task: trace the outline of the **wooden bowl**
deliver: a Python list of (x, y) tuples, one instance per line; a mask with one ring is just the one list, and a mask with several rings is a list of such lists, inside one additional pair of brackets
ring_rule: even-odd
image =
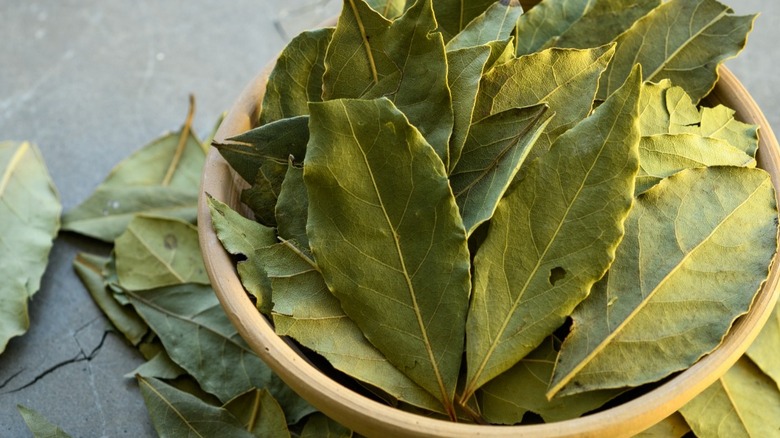
[[(404, 412), (365, 397), (337, 383), (314, 366), (282, 338), (276, 335), (270, 322), (258, 312), (242, 286), (231, 258), (222, 246), (213, 230), (205, 195), (207, 193), (241, 211), (239, 195), (245, 184), (213, 147), (208, 154), (203, 175), (198, 215), (198, 224), (201, 248), (212, 284), (229, 318), (253, 350), (295, 391), (314, 406), (343, 425), (369, 437), (473, 437), (480, 436), (503, 437), (612, 437), (633, 436), (669, 416), (722, 376), (748, 348), (772, 312), (778, 296), (777, 287), (780, 277), (776, 255), (767, 281), (757, 295), (749, 313), (738, 319), (720, 347), (688, 369), (656, 388), (624, 404), (576, 419), (540, 425), (516, 426), (485, 426), (447, 422)], [(759, 166), (770, 173), (775, 187), (780, 187), (780, 150), (776, 139), (762, 112), (741, 84), (729, 70), (721, 67), (719, 81), (708, 101), (712, 103), (721, 103), (735, 110), (740, 121), (760, 125), (761, 142), (757, 161)], [(256, 77), (243, 92), (219, 128), (216, 139), (220, 141), (250, 129), (257, 117), (268, 73), (268, 69)]]

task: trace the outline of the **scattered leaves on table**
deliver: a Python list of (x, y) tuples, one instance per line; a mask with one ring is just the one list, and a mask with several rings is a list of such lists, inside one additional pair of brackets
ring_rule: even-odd
[(71, 436), (57, 426), (51, 423), (41, 414), (33, 410), (22, 405), (17, 405), (17, 409), (28, 427), (34, 438), (71, 438)]

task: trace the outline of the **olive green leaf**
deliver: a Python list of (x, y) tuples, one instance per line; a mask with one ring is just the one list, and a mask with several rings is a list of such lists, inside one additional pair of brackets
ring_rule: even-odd
[(550, 152), (531, 164), (526, 175), (499, 204), (492, 220), (486, 240), (477, 251), (474, 261), (474, 284), (467, 324), (467, 382), (462, 400), (466, 400), (482, 385), (512, 367), (562, 324), (577, 304), (587, 296), (591, 286), (604, 274), (614, 257), (614, 252), (623, 234), (623, 222), (632, 203), (635, 176), (638, 170), (638, 146), (637, 105), (640, 87), (640, 72), (637, 68), (625, 85), (586, 119), (557, 139)]
[(776, 306), (774, 311), (759, 335), (754, 342), (748, 349), (747, 354), (753, 362), (761, 368), (763, 372), (773, 379), (780, 390), (780, 387), (780, 347), (780, 306)]
[(138, 375), (145, 377), (153, 377), (153, 378), (169, 380), (178, 378), (186, 374), (186, 371), (176, 364), (163, 348), (159, 352), (146, 362), (142, 364), (129, 373), (125, 374), (125, 378), (134, 378)]
[(557, 137), (590, 114), (600, 75), (607, 66), (612, 56), (614, 48), (606, 46), (600, 48), (584, 50), (568, 49), (551, 49), (538, 53), (518, 58), (497, 66), (485, 75), (481, 83), (473, 118), (477, 120), (509, 109), (525, 107), (545, 102), (555, 115), (531, 152), (526, 163), (544, 154)]
[(221, 401), (225, 402), (253, 388), (267, 388), (279, 401), (285, 411), (286, 418), (292, 424), (311, 412), (312, 408), (283, 383), (251, 350), (239, 335), (223, 311), (213, 291), (208, 285), (187, 284), (156, 289), (125, 292), (135, 308), (157, 335), (171, 358), (197, 380), (204, 390), (217, 396)]
[(128, 340), (132, 345), (137, 346), (143, 339), (149, 329), (145, 323), (131, 307), (120, 304), (108, 289), (103, 276), (103, 270), (108, 262), (108, 258), (83, 253), (79, 253), (74, 260), (74, 268), (95, 302), (112, 323)]
[(153, 425), (160, 438), (196, 437), (227, 436), (240, 438), (245, 437), (250, 438), (254, 436), (246, 431), (235, 417), (226, 409), (210, 405), (196, 397), (154, 378), (148, 378), (137, 376), (138, 383)]
[(554, 422), (577, 418), (588, 412), (598, 408), (619, 394), (619, 390), (604, 390), (558, 398), (548, 401), (545, 395), (553, 370), (560, 342), (553, 337), (549, 337), (535, 350), (509, 370), (489, 382), (479, 390), (483, 418), (492, 424), (515, 424), (521, 422), (525, 413), (531, 411), (541, 416), (545, 422)]
[(497, 66), (508, 62), (515, 58), (515, 51), (513, 42), (515, 37), (511, 37), (504, 40), (497, 41), (493, 41), (487, 44), (491, 48), (491, 53), (484, 70), (487, 73)]
[(609, 43), (633, 25), (639, 19), (647, 14), (662, 3), (662, 0), (594, 0), (583, 16), (576, 21), (562, 34), (552, 41), (555, 47), (582, 48), (588, 48), (597, 47)]
[(516, 48), (516, 53), (518, 57), (531, 54), (553, 46), (557, 38), (564, 33), (585, 14), (588, 9), (596, 0), (543, 0), (519, 17), (516, 24), (517, 31)]
[(250, 183), (254, 183), (262, 165), (268, 161), (274, 161), (285, 164), (291, 155), (297, 163), (303, 162), (309, 137), (308, 126), (308, 116), (304, 115), (274, 121), (231, 138), (225, 143), (215, 143), (214, 145), (229, 164), (244, 180)]
[(58, 194), (37, 146), (27, 142), (0, 142), (0, 221), (2, 228), (0, 235), (0, 317), (0, 354), (11, 338), (25, 333), (29, 327), (28, 301), (39, 289), (53, 243), (60, 227), (61, 206)]
[(664, 178), (684, 169), (689, 168), (713, 166), (734, 166), (755, 167), (756, 163), (755, 159), (739, 149), (735, 148), (725, 141), (692, 134), (678, 134), (676, 135), (657, 135), (642, 137), (639, 147), (640, 159), (640, 168), (636, 184), (636, 194), (642, 193)]
[(244, 427), (247, 431), (257, 438), (289, 438), (290, 435), (282, 408), (268, 390), (256, 388), (240, 395), (226, 403), (223, 408), (230, 412)]
[[(439, 26), (438, 29), (442, 34), (445, 41), (449, 41), (466, 28), (469, 23), (476, 18), (483, 14), (491, 5), (495, 4), (497, 0), (434, 0), (433, 4), (436, 20)], [(508, 3), (515, 0), (501, 0), (501, 3)]]
[(344, 0), (344, 6), (326, 55), (323, 91), (323, 100), (346, 98), (389, 98), (395, 105), (423, 135), (446, 165), (448, 161), (448, 144), (453, 125), (452, 103), (447, 78), (447, 64), (444, 44), (440, 33), (436, 32), (436, 22), (430, 0), (419, 0), (402, 16), (391, 23), (365, 4), (363, 0)]
[(573, 313), (573, 327), (562, 348), (548, 395), (576, 393), (595, 389), (633, 386), (656, 381), (675, 371), (685, 369), (718, 345), (734, 320), (747, 311), (755, 294), (768, 274), (768, 266), (777, 249), (777, 212), (773, 187), (768, 174), (762, 170), (736, 167), (710, 167), (684, 170), (664, 180), (638, 197), (626, 222), (626, 233), (607, 276), (595, 285), (589, 297)]
[(212, 224), (219, 239), (226, 251), (234, 255), (243, 255), (246, 259), (237, 263), (236, 268), (244, 288), (255, 297), (258, 310), (265, 314), (270, 314), (272, 306), (271, 285), (263, 265), (255, 256), (256, 249), (275, 244), (277, 242), (274, 230), (242, 216), (223, 203), (208, 195), (207, 200), (211, 215)]
[(119, 285), (125, 289), (140, 290), (191, 282), (203, 284), (210, 284), (200, 252), (197, 229), (189, 223), (174, 219), (142, 216), (137, 216), (129, 223), (125, 232), (115, 240), (116, 263)]
[(486, 45), (447, 51), (448, 75), (448, 81), (451, 91), (454, 122), (452, 135), (450, 139), (448, 172), (452, 171), (460, 158), (472, 121), (472, 117), (481, 78), (491, 54), (491, 48)]
[(471, 128), (460, 159), (450, 176), (450, 184), (468, 235), (472, 233), (480, 224), (490, 219), (497, 205), (531, 149), (552, 117), (546, 105), (542, 104), (531, 107), (512, 109), (490, 116), (475, 123)]
[[(403, 14), (407, 5), (407, 0), (366, 0), (367, 4), (386, 18), (391, 20)], [(413, 2), (415, 0), (409, 0)]]
[(349, 438), (353, 436), (352, 431), (321, 413), (316, 413), (311, 415), (307, 421), (301, 434), (301, 438)]
[(333, 28), (322, 28), (301, 33), (290, 41), (277, 58), (274, 68), (268, 78), (259, 118), (259, 126), (279, 120), (308, 114), (307, 103), (321, 100), (325, 52), (334, 32)]
[(494, 2), (484, 13), (474, 19), (459, 33), (447, 43), (445, 47), (447, 51), (451, 51), (471, 47), (480, 46), (495, 41), (502, 41), (508, 39), (514, 29), (517, 19), (522, 13), (522, 9), (517, 0), (506, 0)]
[(703, 437), (765, 437), (776, 436), (780, 427), (780, 391), (749, 359), (742, 357), (725, 375), (685, 406), (680, 411), (696, 436)]
[(345, 313), (361, 328), (367, 339), (383, 353), (392, 364), (440, 400), (449, 414), (454, 417), (453, 401), (463, 350), (463, 335), (470, 288), (469, 256), (464, 228), (441, 161), (419, 132), (389, 100), (383, 98), (371, 101), (341, 100), (311, 104), (311, 138), (304, 168), (304, 179), (309, 195), (309, 221), (307, 229), (313, 253), (328, 286), (339, 299)]
[[(274, 305), (273, 319), (276, 331), (280, 336), (290, 336), (301, 344), (326, 358), (332, 366), (356, 379), (380, 389), (395, 399), (433, 411), (441, 411), (441, 405), (436, 399), (393, 366), (363, 335), (362, 331), (343, 311), (337, 298), (329, 291), (321, 274), (312, 260), (287, 241), (268, 248), (259, 249), (256, 256), (264, 266), (272, 280)], [(327, 338), (321, 335), (329, 332)]]
[(261, 223), (272, 228), (276, 226), (276, 217), (275, 212), (281, 187), (287, 173), (289, 161), (280, 162), (273, 160), (266, 160), (261, 165), (256, 175), (253, 186), (242, 191), (241, 196), (241, 201), (253, 212), (256, 219)]
[(88, 199), (63, 215), (63, 229), (110, 242), (121, 234), (135, 215), (141, 213), (174, 218), (195, 222), (201, 174), (205, 158), (205, 153), (201, 143), (190, 129), (194, 112), (194, 101), (191, 101), (190, 111), (184, 125), (178, 132), (167, 134), (155, 140), (118, 164)]
[(33, 410), (22, 405), (17, 405), (17, 409), (28, 427), (34, 438), (70, 438), (72, 437), (59, 427), (51, 423), (42, 415), (36, 411)]
[(286, 175), (280, 189), (275, 212), (278, 234), (281, 239), (294, 241), (302, 248), (308, 248), (309, 244), (306, 232), (306, 228), (308, 205), (308, 196), (303, 178), (303, 169), (289, 162)]
[(646, 430), (634, 436), (633, 438), (682, 438), (688, 434), (692, 430), (683, 417), (678, 411), (670, 416)]
[(722, 62), (738, 54), (743, 48), (756, 16), (734, 16), (732, 10), (714, 0), (670, 0), (649, 13), (616, 39), (617, 47), (614, 58), (601, 80), (598, 95), (598, 99), (604, 99), (621, 84), (636, 62), (643, 66), (644, 80), (656, 82), (665, 78), (686, 90), (696, 104), (711, 91), (718, 79), (717, 67)]
[(755, 156), (759, 145), (758, 126), (747, 124), (740, 122), (735, 119), (735, 111), (722, 105), (719, 105), (713, 108), (702, 107), (701, 112), (701, 121), (698, 133), (703, 136), (721, 139), (727, 141), (734, 146), (742, 150), (751, 156)]

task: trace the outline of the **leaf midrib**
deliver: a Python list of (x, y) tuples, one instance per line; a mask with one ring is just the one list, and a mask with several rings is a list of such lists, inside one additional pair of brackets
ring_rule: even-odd
[(173, 411), (188, 428), (199, 437), (204, 438), (187, 419), (176, 407), (145, 379), (141, 377), (139, 380), (145, 384), (149, 390), (150, 390), (162, 401), (167, 405), (169, 409)]
[(186, 283), (186, 280), (175, 270), (171, 264), (163, 259), (151, 246), (147, 244), (146, 240), (133, 228), (129, 228), (128, 230), (147, 251), (158, 261), (181, 283)]

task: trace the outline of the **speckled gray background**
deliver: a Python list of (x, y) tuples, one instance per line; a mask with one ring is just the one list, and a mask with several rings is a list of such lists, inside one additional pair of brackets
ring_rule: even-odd
[[(38, 1), (0, 0), (0, 139), (31, 140), (40, 146), (67, 210), (86, 198), (117, 162), (164, 131), (178, 129), (186, 114), (188, 93), (196, 94), (198, 107), (194, 125), (196, 132), (205, 136), (220, 113), (228, 108), (247, 82), (292, 36), (338, 12), (339, 0), (244, 0), (218, 1), (58, 0)], [(76, 251), (108, 251), (106, 246), (65, 233), (57, 239), (41, 289), (30, 305), (32, 328), (25, 336), (13, 339), (0, 358), (0, 437), (30, 437), (15, 407), (20, 403), (37, 410), (75, 437), (132, 437), (155, 436), (135, 381), (121, 377), (141, 363), (143, 359), (117, 334), (90, 299), (71, 267)], [(740, 78), (763, 109), (772, 125), (780, 132), (780, 74), (780, 2), (773, 0), (730, 0), (738, 13), (762, 12), (745, 53), (727, 64)]]

